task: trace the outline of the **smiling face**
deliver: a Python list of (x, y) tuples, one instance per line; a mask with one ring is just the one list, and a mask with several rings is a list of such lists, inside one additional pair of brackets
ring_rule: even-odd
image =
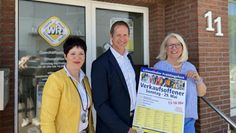
[(167, 60), (172, 60), (177, 61), (181, 55), (183, 51), (183, 47), (181, 43), (174, 37), (170, 37), (167, 42), (166, 46), (167, 56)]
[(129, 35), (128, 28), (126, 26), (122, 25), (118, 25), (114, 28), (114, 32), (112, 36), (111, 34), (112, 46), (116, 51), (122, 55), (123, 55), (123, 54), (125, 51), (125, 47), (127, 46), (129, 39)]
[(76, 46), (69, 50), (70, 51), (66, 54), (68, 55), (64, 55), (65, 57), (66, 63), (67, 61), (66, 65), (67, 67), (72, 68), (78, 70), (80, 70), (83, 65), (85, 61), (85, 54), (84, 50), (80, 47), (76, 47)]

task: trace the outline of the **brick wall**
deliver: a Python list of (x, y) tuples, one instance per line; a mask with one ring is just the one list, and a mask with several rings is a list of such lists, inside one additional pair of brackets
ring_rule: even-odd
[(10, 94), (9, 101), (4, 111), (0, 111), (0, 133), (13, 133), (14, 131), (14, 72), (15, 46), (15, 1), (13, 0), (0, 0), (0, 67), (3, 68), (10, 68), (10, 81), (9, 92)]
[(149, 47), (150, 63), (150, 67), (152, 67), (157, 61), (157, 59), (156, 58), (159, 53), (159, 51), (160, 45), (165, 36), (165, 5), (164, 1), (160, 1), (150, 6), (149, 7)]
[(161, 0), (96, 0), (99, 1), (107, 2), (114, 3), (124, 4), (131, 5), (139, 6), (143, 6), (147, 7), (157, 3), (159, 1), (163, 1)]
[(179, 34), (183, 36), (187, 44), (189, 52), (189, 59), (196, 65), (197, 65), (198, 59), (198, 52), (197, 27), (197, 4), (196, 0), (171, 0), (166, 3), (165, 11), (165, 15), (166, 33), (174, 32)]
[[(166, 33), (171, 32), (175, 32), (181, 34), (184, 38), (188, 46), (189, 54), (189, 60), (195, 64), (201, 75), (204, 79), (208, 88), (206, 97), (218, 108), (228, 115), (229, 115), (230, 102), (229, 99), (229, 60), (228, 50), (227, 19), (227, 9), (228, 1), (222, 0), (180, 0), (171, 0), (166, 2), (165, 13), (165, 25)], [(199, 116), (200, 118), (196, 125), (197, 132), (208, 133), (220, 133), (226, 130), (227, 126), (225, 122), (209, 107), (201, 100), (199, 100)], [(223, 21), (222, 23), (222, 27), (224, 35), (223, 37), (216, 37), (214, 32), (207, 32), (205, 29), (207, 24), (203, 14), (210, 10), (213, 12), (213, 20), (217, 16), (221, 16)]]
[[(197, 10), (198, 16), (198, 44), (199, 52), (198, 50), (199, 56), (199, 69), (202, 75), (207, 83), (208, 89), (207, 98), (222, 111), (229, 116), (230, 110), (230, 101), (229, 78), (229, 59), (228, 24), (228, 0), (198, 0), (198, 12)], [(225, 130), (227, 126), (224, 120), (221, 119), (212, 109), (202, 103), (200, 106), (201, 128), (200, 132), (210, 132), (208, 133), (217, 132), (221, 132)], [(206, 18), (204, 18), (204, 14), (208, 11), (212, 11), (213, 22), (216, 17), (220, 16), (222, 19), (222, 31), (224, 35), (223, 37), (216, 37), (215, 35), (216, 31), (210, 32), (205, 30), (207, 24)], [(213, 26), (216, 30), (216, 26), (214, 23)]]

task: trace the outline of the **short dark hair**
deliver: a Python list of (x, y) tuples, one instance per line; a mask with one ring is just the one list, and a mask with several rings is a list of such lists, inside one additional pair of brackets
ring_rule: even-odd
[(113, 37), (114, 31), (114, 30), (116, 27), (117, 26), (121, 26), (122, 25), (126, 27), (127, 27), (128, 31), (128, 34), (130, 34), (130, 30), (128, 24), (126, 22), (122, 21), (115, 21), (117, 22), (113, 23), (113, 26), (112, 24), (110, 31), (110, 33)]
[(80, 38), (77, 36), (71, 36), (67, 38), (63, 46), (65, 56), (66, 55), (67, 55), (70, 50), (75, 47), (79, 47), (83, 49), (86, 55), (87, 47), (85, 41)]

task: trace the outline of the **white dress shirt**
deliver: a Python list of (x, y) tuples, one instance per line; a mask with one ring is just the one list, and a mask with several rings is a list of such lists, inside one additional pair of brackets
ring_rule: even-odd
[[(89, 97), (86, 92), (86, 90), (83, 84), (83, 81), (82, 81), (85, 76), (84, 72), (81, 69), (80, 71), (80, 75), (78, 75), (80, 80), (81, 81), (78, 81), (72, 76), (71, 75), (67, 69), (65, 65), (64, 68), (64, 69), (69, 77), (71, 77), (72, 80), (77, 83), (77, 88), (76, 88), (78, 91), (81, 98), (81, 103), (82, 101), (81, 108), (81, 113), (80, 113), (82, 117), (83, 112), (84, 113), (86, 113), (86, 119), (84, 123), (80, 120), (79, 131), (78, 133), (79, 133), (88, 127), (88, 107), (90, 106), (90, 102)], [(82, 110), (85, 109), (86, 109), (86, 111)]]
[(130, 111), (134, 110), (135, 109), (136, 99), (136, 85), (135, 72), (129, 59), (127, 55), (128, 55), (128, 51), (126, 50), (124, 54), (124, 55), (119, 54), (116, 50), (111, 47), (110, 46), (111, 51), (118, 63), (121, 69), (126, 82), (126, 86), (127, 85), (130, 98), (130, 103), (131, 103), (130, 107)]

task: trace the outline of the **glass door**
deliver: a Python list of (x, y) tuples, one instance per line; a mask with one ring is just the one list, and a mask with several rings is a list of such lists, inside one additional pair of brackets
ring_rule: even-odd
[(228, 12), (229, 18), (228, 16), (229, 26), (229, 41), (230, 49), (229, 53), (230, 59), (230, 108), (231, 106), (230, 114), (232, 117), (236, 117), (236, 2), (234, 1), (230, 1), (228, 5), (229, 9)]
[(53, 19), (68, 28), (62, 30), (61, 25), (53, 24), (48, 32), (52, 33), (51, 39), (56, 40), (60, 40), (58, 36), (62, 31), (67, 30), (72, 35), (80, 37), (86, 41), (87, 47), (86, 64), (83, 69), (87, 76), (90, 77), (91, 65), (94, 60), (106, 50), (106, 47), (109, 42), (109, 31), (111, 23), (117, 20), (124, 20), (129, 24), (131, 31), (131, 37), (128, 49), (131, 54), (137, 69), (141, 66), (145, 65), (149, 65), (148, 25), (148, 8), (135, 6), (131, 6), (111, 3), (101, 2), (89, 0), (71, 0), (67, 1), (61, 0), (38, 0), (34, 1), (24, 0), (18, 0), (18, 21), (16, 38), (16, 46), (17, 50), (16, 55), (16, 79), (15, 104), (15, 132), (24, 133), (40, 133), (39, 118), (42, 94), (43, 88), (49, 74), (62, 68), (65, 63), (63, 55), (63, 49), (62, 47), (63, 41), (54, 45), (50, 41), (46, 36), (42, 37), (40, 31), (50, 23)]
[[(18, 116), (17, 120), (18, 130), (19, 133), (40, 133), (39, 124), (39, 118), (41, 103), (42, 94), (43, 88), (49, 74), (62, 68), (65, 63), (64, 59), (63, 46), (63, 41), (54, 45), (51, 44), (52, 41), (46, 39), (52, 39), (60, 41), (59, 39), (63, 40), (63, 36), (60, 36), (61, 32), (66, 30), (71, 33), (69, 34), (74, 36), (78, 36), (86, 41), (85, 7), (72, 5), (49, 3), (30, 1), (19, 0), (19, 12), (18, 53), (18, 105), (17, 112)], [(44, 29), (43, 25), (46, 26), (50, 25), (49, 29), (50, 37), (45, 37), (40, 36), (40, 27)], [(51, 24), (52, 20), (56, 18), (56, 22)], [(86, 71), (86, 67), (83, 67), (84, 71)]]
[(127, 49), (131, 54), (136, 65), (137, 64), (144, 64), (144, 53), (143, 49), (144, 45), (143, 34), (143, 14), (141, 13), (136, 13), (119, 11), (102, 9), (96, 9), (96, 57), (100, 56), (103, 52), (107, 50), (107, 49), (110, 44), (110, 39), (109, 35), (111, 26), (115, 21), (120, 20), (127, 22), (130, 28), (130, 39), (128, 44)]
[(130, 31), (130, 39), (128, 44), (127, 49), (131, 55), (135, 65), (135, 67), (137, 74), (139, 74), (139, 70), (141, 66), (148, 66), (149, 64), (149, 55), (148, 34), (148, 23), (147, 25), (148, 19), (148, 9), (144, 7), (130, 6), (116, 4), (102, 3), (98, 2), (94, 2), (93, 8), (94, 10), (94, 17), (95, 21), (94, 25), (95, 25), (93, 29), (96, 31), (92, 32), (93, 34), (94, 32), (95, 42), (94, 53), (93, 57), (96, 58), (106, 51), (110, 46), (111, 45), (109, 36), (110, 30), (111, 25), (116, 21), (121, 20), (125, 21), (129, 25)]

